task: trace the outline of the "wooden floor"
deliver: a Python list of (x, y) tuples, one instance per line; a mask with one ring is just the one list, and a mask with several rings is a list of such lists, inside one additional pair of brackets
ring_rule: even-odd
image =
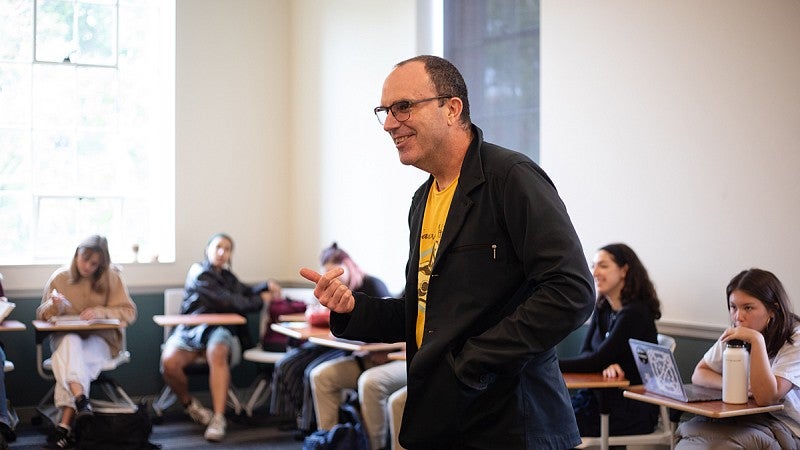
[[(219, 443), (210, 443), (203, 438), (204, 427), (194, 423), (181, 411), (174, 408), (165, 415), (162, 423), (154, 425), (150, 441), (164, 449), (259, 449), (282, 450), (301, 450), (302, 442), (295, 440), (293, 431), (286, 431), (287, 421), (274, 419), (264, 411), (257, 411), (253, 418), (239, 417), (228, 415), (228, 427), (225, 439)], [(20, 422), (16, 429), (18, 440), (10, 444), (9, 448), (22, 450), (39, 449), (45, 445), (47, 436), (53, 428), (48, 421), (37, 426), (31, 425), (30, 415), (20, 411)]]

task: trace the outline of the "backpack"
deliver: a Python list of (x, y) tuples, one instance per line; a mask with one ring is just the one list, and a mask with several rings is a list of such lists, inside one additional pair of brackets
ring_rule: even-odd
[(157, 449), (161, 446), (148, 442), (152, 431), (152, 423), (148, 413), (148, 407), (144, 404), (139, 404), (136, 412), (131, 413), (119, 412), (105, 412), (95, 411), (93, 416), (76, 424), (75, 434), (77, 439), (76, 448), (80, 450), (124, 450)]
[(306, 437), (303, 443), (302, 450), (369, 450), (369, 444), (361, 420), (358, 404), (357, 394), (354, 391), (348, 398), (339, 408), (339, 416), (340, 422), (330, 430), (319, 430)]
[[(305, 302), (286, 298), (284, 299), (273, 299), (269, 305), (269, 323), (279, 323), (279, 316), (305, 312), (307, 306)], [(267, 326), (265, 332), (261, 339), (262, 349), (269, 351), (286, 351), (286, 346), (288, 341), (288, 337), (282, 334), (276, 332)]]

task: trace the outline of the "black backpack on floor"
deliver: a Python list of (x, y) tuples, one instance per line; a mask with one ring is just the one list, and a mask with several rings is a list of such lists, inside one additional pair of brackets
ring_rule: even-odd
[(161, 446), (148, 442), (152, 431), (152, 423), (148, 413), (148, 407), (144, 404), (139, 404), (136, 412), (131, 413), (125, 412), (94, 412), (93, 416), (85, 418), (76, 424), (75, 433), (77, 444), (76, 448), (80, 450), (124, 450), (157, 449)]

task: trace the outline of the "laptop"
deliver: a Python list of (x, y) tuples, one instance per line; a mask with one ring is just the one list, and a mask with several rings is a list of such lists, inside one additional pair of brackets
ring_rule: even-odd
[(685, 402), (690, 402), (722, 400), (722, 390), (690, 384), (684, 384), (679, 371), (672, 351), (668, 348), (660, 345), (630, 338), (629, 344), (641, 378), (647, 391)]

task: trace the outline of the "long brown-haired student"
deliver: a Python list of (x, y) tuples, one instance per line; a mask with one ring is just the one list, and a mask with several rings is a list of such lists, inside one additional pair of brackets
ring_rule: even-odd
[(753, 268), (739, 273), (731, 279), (725, 291), (731, 324), (697, 364), (692, 376), (692, 383), (722, 389), (722, 369), (723, 351), (730, 340), (744, 341), (749, 347), (749, 393), (759, 406), (783, 403), (784, 409), (776, 412), (713, 420), (699, 416), (681, 424), (677, 430), (677, 449), (735, 448), (797, 450), (800, 446), (800, 318), (793, 312), (789, 298), (782, 284), (774, 274), (765, 270)]
[[(111, 263), (107, 239), (98, 235), (91, 235), (77, 246), (70, 264), (56, 270), (45, 285), (41, 303), (36, 312), (37, 319), (46, 320), (59, 315), (78, 315), (85, 320), (105, 318), (116, 319), (127, 326), (136, 320), (137, 309), (129, 294), (118, 267)], [(82, 420), (93, 415), (88, 397), (91, 381), (96, 380), (103, 366), (120, 352), (122, 343), (122, 334), (118, 329), (87, 332), (65, 332), (53, 333), (50, 337), (52, 369), (55, 379), (54, 402), (62, 411), (62, 416), (53, 435), (48, 438), (50, 448), (70, 448), (76, 443), (72, 431), (73, 419)]]

